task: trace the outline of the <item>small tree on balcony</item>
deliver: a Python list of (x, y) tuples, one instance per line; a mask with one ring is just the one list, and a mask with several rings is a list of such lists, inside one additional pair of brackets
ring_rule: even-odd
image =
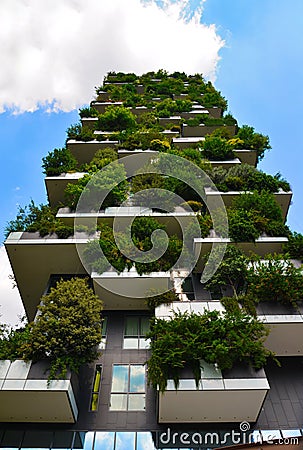
[(96, 349), (101, 340), (101, 312), (103, 308), (103, 303), (93, 292), (84, 278), (74, 278), (67, 281), (60, 280), (54, 289), (53, 287), (49, 294), (42, 297), (38, 315), (35, 321), (29, 325), (29, 335), (22, 349), (23, 359), (36, 361), (47, 358), (50, 362), (50, 372), (49, 379), (64, 378), (68, 369), (77, 372), (81, 365), (95, 360), (98, 354)]

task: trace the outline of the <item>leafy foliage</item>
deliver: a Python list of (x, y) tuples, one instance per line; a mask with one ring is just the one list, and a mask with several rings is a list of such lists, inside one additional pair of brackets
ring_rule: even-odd
[(231, 286), (233, 290), (235, 297), (237, 297), (240, 290), (242, 290), (244, 287), (247, 274), (247, 259), (244, 255), (241, 250), (236, 247), (232, 245), (228, 245), (226, 249), (223, 260), (221, 261), (220, 265), (217, 270), (209, 281), (205, 285), (207, 289), (210, 289), (217, 286)]
[(50, 206), (41, 204), (38, 207), (32, 200), (25, 208), (19, 207), (18, 213), (16, 218), (8, 223), (5, 230), (6, 238), (10, 232), (26, 231), (33, 232), (39, 231), (40, 236), (43, 237), (49, 234), (57, 233), (59, 238), (65, 238), (73, 234), (73, 228), (65, 225), (61, 220), (56, 218), (56, 209), (52, 209)]
[(234, 159), (233, 147), (226, 139), (215, 136), (210, 135), (205, 137), (205, 140), (201, 144), (203, 157), (211, 161), (216, 160), (221, 161)]
[(42, 297), (42, 302), (38, 309), (40, 313), (34, 322), (30, 324), (28, 339), (23, 347), (23, 359), (37, 361), (45, 358), (50, 361), (50, 379), (59, 378), (64, 378), (68, 369), (77, 372), (82, 364), (94, 361), (98, 354), (96, 348), (101, 340), (101, 312), (103, 308), (102, 302), (88, 286), (86, 279), (74, 278), (68, 281), (59, 281), (55, 288), (51, 288), (50, 293)]
[(256, 150), (257, 152), (258, 161), (262, 160), (264, 156), (265, 152), (271, 148), (269, 140), (269, 137), (264, 135), (260, 133), (256, 133), (253, 127), (247, 125), (243, 125), (238, 131), (236, 138), (238, 138), (235, 148), (244, 149), (249, 149)]
[(111, 131), (120, 131), (128, 129), (132, 129), (136, 128), (136, 117), (124, 106), (109, 106), (103, 114), (99, 115), (98, 123), (98, 127), (102, 130)]
[(296, 306), (297, 302), (303, 299), (303, 278), (301, 269), (295, 268), (294, 266), (289, 260), (285, 259), (278, 255), (269, 255), (265, 261), (262, 261), (258, 258), (252, 262), (247, 274), (248, 289), (247, 290), (248, 294), (253, 298), (255, 302), (264, 301), (271, 301)]
[(55, 149), (49, 153), (46, 157), (42, 158), (42, 163), (43, 173), (47, 176), (55, 176), (68, 172), (75, 171), (77, 167), (77, 161), (67, 148), (63, 148), (59, 149)]
[(168, 379), (173, 379), (177, 389), (181, 370), (186, 367), (190, 367), (193, 372), (197, 386), (201, 375), (200, 370), (201, 359), (211, 364), (217, 363), (220, 369), (231, 369), (236, 363), (243, 362), (257, 368), (261, 368), (266, 362), (271, 353), (263, 347), (263, 342), (269, 332), (264, 324), (252, 317), (241, 312), (221, 314), (217, 311), (205, 311), (202, 315), (176, 313), (171, 320), (167, 320), (156, 318), (152, 319), (150, 331), (145, 338), (151, 338), (151, 356), (147, 362), (149, 383), (155, 388), (159, 386), (160, 391), (164, 392)]

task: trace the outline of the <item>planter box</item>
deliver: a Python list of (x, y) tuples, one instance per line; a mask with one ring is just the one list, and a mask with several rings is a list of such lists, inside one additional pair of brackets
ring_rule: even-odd
[(297, 309), (272, 302), (261, 302), (257, 307), (258, 318), (270, 327), (270, 333), (265, 342), (265, 346), (276, 354), (276, 356), (299, 356), (303, 354), (303, 309), (301, 304)]
[(258, 238), (255, 242), (241, 242), (235, 243), (229, 238), (212, 237), (202, 238), (194, 238), (194, 252), (199, 259), (195, 272), (202, 272), (203, 268), (203, 265), (201, 261), (201, 257), (211, 251), (211, 249), (214, 244), (219, 245), (221, 243), (226, 245), (232, 243), (236, 246), (240, 248), (248, 256), (251, 252), (263, 257), (270, 253), (281, 253), (283, 244), (287, 243), (288, 239), (285, 237), (262, 237), (264, 236)]
[(240, 159), (241, 163), (246, 164), (252, 165), (252, 166), (256, 167), (257, 163), (257, 152), (256, 150), (240, 149), (234, 149), (234, 154)]
[(184, 370), (177, 391), (175, 388), (173, 380), (168, 380), (168, 384), (165, 392), (158, 394), (158, 419), (159, 423), (226, 423), (247, 421), (250, 422), (256, 422), (266, 396), (270, 388), (264, 371), (260, 370), (256, 371), (247, 367), (236, 367), (228, 372), (222, 373), (219, 369), (214, 366), (201, 361), (202, 375), (197, 389), (194, 380), (189, 371)]
[(203, 106), (199, 105), (200, 106), (196, 109), (189, 112), (184, 112), (180, 113), (181, 117), (185, 119), (194, 118), (199, 114), (209, 114), (210, 117), (215, 118), (221, 118), (222, 116), (222, 108), (218, 107), (211, 107), (207, 108)]
[(110, 97), (110, 96), (109, 92), (104, 91), (100, 91), (96, 99), (97, 102), (105, 102), (109, 101)]
[(159, 118), (159, 124), (162, 126), (166, 126), (168, 124), (173, 124), (180, 125), (181, 119), (181, 117), (179, 116), (170, 116), (172, 117)]
[(182, 136), (185, 137), (203, 137), (207, 135), (212, 133), (214, 131), (219, 128), (223, 128), (227, 130), (233, 136), (235, 135), (236, 129), (235, 125), (231, 126), (221, 125), (209, 126), (202, 124), (198, 126), (190, 126), (186, 124), (183, 124), (182, 131)]
[(119, 141), (113, 141), (109, 140), (101, 141), (94, 140), (86, 142), (74, 140), (69, 140), (67, 143), (67, 147), (73, 155), (77, 160), (80, 165), (82, 164), (89, 163), (93, 158), (96, 152), (100, 149), (109, 147), (111, 148), (115, 148)]
[(96, 101), (92, 101), (90, 105), (92, 107), (96, 109), (99, 113), (103, 114), (108, 107), (111, 106), (122, 106), (123, 104), (123, 102), (114, 102), (106, 101), (102, 102)]
[(75, 397), (75, 381), (70, 373), (67, 374), (67, 379), (61, 380), (53, 380), (48, 383), (47, 380), (46, 370), (48, 366), (46, 362), (42, 361), (34, 364), (20, 360), (12, 362), (8, 360), (0, 360), (0, 422), (33, 422), (56, 423), (75, 423), (78, 415), (78, 410)]
[(132, 108), (130, 109), (131, 113), (135, 115), (140, 117), (143, 114), (150, 112), (152, 112), (152, 109), (144, 106), (137, 106), (139, 107)]
[(85, 127), (90, 129), (93, 130), (95, 129), (97, 124), (98, 124), (98, 118), (96, 117), (83, 117), (85, 118), (81, 118), (81, 121), (82, 127)]
[[(221, 192), (215, 191), (208, 187), (206, 187), (205, 190), (207, 204), (211, 209), (212, 202), (216, 202), (217, 197), (220, 196), (222, 199), (226, 207), (230, 207), (235, 198), (244, 192), (239, 191), (235, 191)], [(281, 207), (283, 218), (286, 219), (291, 201), (292, 196), (292, 192), (285, 192), (281, 190), (278, 192), (274, 193), (275, 199), (278, 205)]]
[(68, 184), (76, 184), (80, 178), (81, 178), (86, 174), (82, 172), (75, 172), (73, 173), (64, 173), (58, 176), (53, 176), (45, 177), (45, 182), (47, 194), (50, 206), (55, 207), (60, 204), (64, 203), (65, 199), (64, 192), (65, 189)]
[(131, 309), (136, 310), (148, 309), (145, 300), (147, 293), (151, 290), (169, 290), (171, 287), (171, 277), (170, 272), (152, 272), (148, 274), (144, 274), (140, 276), (134, 268), (131, 268), (129, 272), (127, 270), (120, 274), (116, 272), (111, 271), (100, 274), (93, 272), (91, 276), (93, 280), (95, 293), (104, 300), (104, 308), (112, 310), (127, 310)]

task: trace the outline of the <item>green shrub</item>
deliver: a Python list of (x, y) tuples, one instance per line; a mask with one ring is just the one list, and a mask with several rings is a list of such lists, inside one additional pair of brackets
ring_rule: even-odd
[(295, 232), (293, 232), (288, 234), (288, 242), (284, 247), (284, 251), (292, 258), (296, 259), (303, 260), (303, 235), (299, 233)]
[(105, 131), (122, 131), (128, 129), (134, 129), (137, 127), (136, 118), (129, 109), (122, 106), (109, 106), (103, 114), (99, 115), (98, 124), (98, 128)]
[(205, 158), (211, 161), (214, 160), (218, 160), (218, 161), (234, 159), (233, 146), (226, 141), (227, 140), (216, 136), (206, 136), (204, 141), (200, 143), (202, 147), (202, 153)]
[(155, 388), (159, 387), (161, 392), (165, 391), (168, 379), (173, 379), (177, 388), (179, 383), (180, 373), (183, 368), (188, 367), (192, 370), (197, 387), (201, 376), (201, 359), (210, 364), (216, 363), (220, 369), (231, 369), (235, 363), (243, 362), (258, 369), (264, 366), (268, 357), (273, 354), (264, 348), (263, 342), (269, 331), (264, 324), (240, 311), (231, 314), (227, 312), (222, 314), (217, 311), (205, 311), (202, 315), (190, 314), (177, 314), (170, 320), (156, 318), (152, 319), (150, 332), (145, 337), (151, 339), (151, 356), (147, 362), (149, 383)]
[(23, 347), (23, 357), (27, 360), (37, 361), (47, 358), (50, 362), (50, 372), (49, 379), (64, 378), (68, 369), (77, 372), (83, 364), (94, 361), (98, 355), (96, 348), (101, 340), (101, 321), (102, 301), (94, 294), (92, 289), (88, 287), (86, 279), (74, 278), (68, 281), (59, 281), (55, 288), (51, 288), (50, 293), (42, 297), (40, 306), (38, 308), (40, 313), (29, 327), (29, 336)]
[(81, 118), (87, 118), (94, 117), (98, 117), (99, 113), (95, 108), (91, 107), (84, 107), (79, 110), (79, 114)]
[(42, 163), (43, 173), (47, 176), (55, 176), (59, 175), (63, 173), (74, 171), (77, 169), (77, 161), (71, 153), (67, 148), (62, 148), (56, 149), (48, 153), (46, 157), (42, 158)]
[(74, 140), (87, 142), (95, 139), (94, 131), (89, 128), (90, 127), (83, 126), (83, 128), (81, 124), (74, 124), (76, 125), (72, 125), (66, 130), (67, 136), (67, 141), (70, 140)]
[(261, 261), (260, 258), (253, 260), (247, 274), (248, 288), (247, 287), (248, 293), (256, 302), (265, 301), (279, 302), (285, 304), (296, 306), (298, 301), (301, 301), (303, 297), (303, 276), (300, 268), (295, 268), (291, 262), (291, 261), (283, 259), (280, 255), (269, 255), (265, 261)]
[(256, 133), (253, 127), (247, 125), (243, 125), (238, 131), (236, 136), (239, 140), (235, 147), (236, 148), (240, 148), (256, 150), (257, 152), (258, 161), (262, 160), (266, 151), (271, 148), (269, 140), (269, 137), (264, 135), (260, 133)]

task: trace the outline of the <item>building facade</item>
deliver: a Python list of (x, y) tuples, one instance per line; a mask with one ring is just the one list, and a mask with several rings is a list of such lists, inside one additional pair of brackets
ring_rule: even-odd
[[(212, 448), (266, 441), (285, 443), (302, 435), (303, 415), (302, 351), (303, 315), (300, 299), (294, 303), (267, 301), (254, 302), (255, 314), (271, 330), (264, 344), (281, 362), (269, 359), (263, 368), (256, 369), (240, 362), (228, 370), (215, 363), (201, 361), (201, 376), (197, 387), (193, 374), (186, 365), (181, 371), (178, 389), (169, 376), (164, 392), (148, 383), (147, 362), (151, 355), (149, 339), (144, 338), (149, 330), (151, 317), (161, 320), (174, 320), (174, 313), (201, 314), (228, 309), (222, 298), (236, 298), (230, 283), (219, 282), (216, 286), (201, 283), (201, 274), (205, 267), (205, 258), (215, 244), (233, 245), (248, 257), (253, 253), (259, 257), (257, 267), (266, 266), (271, 254), (283, 254), (289, 237), (284, 226), (292, 195), (287, 183), (277, 177), (266, 176), (254, 168), (268, 146), (266, 138), (249, 127), (239, 128), (234, 118), (224, 112), (227, 106), (224, 97), (201, 77), (160, 71), (139, 76), (132, 74), (108, 74), (89, 108), (80, 109), (81, 125), (68, 130), (66, 149), (74, 163), (65, 167), (63, 159), (51, 167), (49, 161), (44, 162), (46, 188), (49, 202), (61, 224), (61, 233), (23, 230), (12, 230), (5, 244), (28, 318), (33, 321), (41, 298), (60, 278), (89, 277), (91, 286), (104, 303), (102, 330), (99, 358), (93, 363), (82, 367), (79, 374), (69, 373), (65, 380), (48, 380), (45, 360), (37, 363), (3, 360), (0, 365), (0, 448), (45, 449), (109, 449)], [(104, 226), (112, 228), (116, 220), (126, 229), (133, 217), (149, 217), (178, 242), (194, 217), (198, 217), (202, 224), (198, 236), (192, 234), (189, 249), (192, 272), (167, 260), (147, 271), (140, 264), (117, 269), (115, 262), (101, 270), (84, 256), (87, 243), (100, 236)], [(164, 154), (182, 158), (197, 166), (213, 180), (216, 186), (203, 182), (203, 195), (198, 195), (196, 186), (186, 189), (178, 184), (171, 184), (182, 201), (172, 208), (166, 207), (167, 198), (158, 197), (156, 205), (144, 203), (140, 194), (141, 189), (167, 187), (168, 161), (160, 178), (145, 176), (159, 156)], [(79, 209), (74, 189), (88, 173), (92, 177), (106, 166), (105, 161), (123, 168), (124, 198), (119, 200), (119, 193), (105, 198), (106, 206), (99, 209)], [(242, 220), (234, 205), (237, 198), (249, 195), (261, 196), (269, 190), (279, 208), (280, 220), (264, 214), (256, 218), (258, 236), (246, 237), (244, 227), (236, 239), (236, 225)], [(230, 224), (230, 235), (213, 230), (207, 210), (224, 205)], [(149, 308), (146, 299), (156, 294), (164, 298)], [(236, 296), (247, 288), (236, 281)], [(144, 252), (150, 250), (150, 245), (137, 238)], [(173, 301), (164, 296), (167, 290), (174, 293)], [(109, 183), (109, 191), (118, 185)], [(300, 260), (292, 261), (297, 268)], [(264, 282), (270, 290), (270, 280)]]

